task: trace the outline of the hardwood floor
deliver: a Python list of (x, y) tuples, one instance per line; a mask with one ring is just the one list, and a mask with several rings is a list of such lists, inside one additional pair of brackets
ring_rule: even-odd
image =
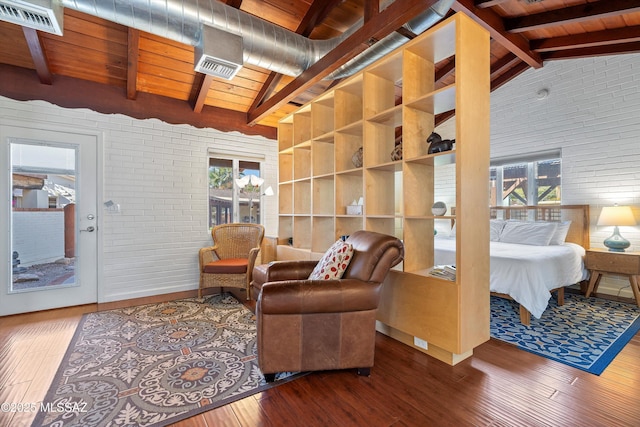
[[(596, 376), (532, 354), (493, 339), (477, 348), (473, 357), (452, 367), (378, 333), (375, 361), (370, 377), (358, 377), (354, 371), (336, 371), (312, 373), (296, 380), (178, 423), (174, 426), (369, 426), (640, 426), (640, 334), (636, 335), (600, 377)], [(95, 305), (0, 318), (0, 403), (34, 403), (43, 398), (83, 313), (97, 310)], [(31, 412), (0, 412), (0, 426), (28, 426), (35, 414)]]

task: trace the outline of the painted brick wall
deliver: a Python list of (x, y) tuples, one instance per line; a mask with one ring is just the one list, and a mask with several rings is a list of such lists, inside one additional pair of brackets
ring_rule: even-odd
[[(194, 289), (198, 286), (198, 251), (200, 247), (212, 245), (207, 223), (207, 155), (209, 150), (233, 156), (264, 157), (264, 176), (267, 184), (277, 190), (277, 142), (260, 137), (250, 137), (237, 133), (223, 133), (210, 129), (199, 129), (185, 125), (172, 125), (156, 120), (139, 120), (120, 115), (106, 115), (83, 109), (65, 109), (43, 102), (18, 102), (0, 96), (0, 110), (8, 124), (13, 119), (49, 122), (69, 129), (84, 128), (103, 131), (103, 185), (99, 208), (108, 199), (121, 206), (121, 213), (107, 213), (106, 207), (98, 213), (101, 218), (102, 259), (99, 300), (105, 302)], [(264, 198), (266, 235), (275, 235), (277, 231), (277, 196)]]
[[(549, 62), (539, 70), (530, 69), (491, 94), (491, 159), (518, 156), (559, 149), (562, 153), (562, 198), (564, 204), (590, 204), (590, 225), (591, 247), (604, 248), (602, 241), (611, 234), (613, 228), (596, 226), (601, 207), (616, 204), (632, 205), (636, 219), (640, 221), (640, 54), (623, 55)], [(436, 172), (436, 200), (453, 201), (455, 196), (452, 190), (455, 177), (451, 166)], [(608, 276), (602, 280), (599, 291), (631, 298), (632, 294), (626, 277)], [(631, 241), (630, 251), (640, 251), (640, 227), (621, 227), (621, 234)], [(456, 121), (450, 120), (438, 130), (443, 134), (450, 135)], [(538, 91), (548, 89), (548, 97), (539, 100)]]

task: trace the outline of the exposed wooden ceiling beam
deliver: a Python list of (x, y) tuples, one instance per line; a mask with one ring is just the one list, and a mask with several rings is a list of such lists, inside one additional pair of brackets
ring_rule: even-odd
[(365, 0), (364, 5), (364, 22), (368, 22), (372, 17), (378, 14), (379, 14), (379, 0)]
[(156, 118), (171, 124), (188, 124), (200, 128), (211, 128), (226, 132), (236, 131), (249, 135), (261, 135), (270, 139), (276, 139), (276, 131), (275, 127), (260, 125), (248, 126), (246, 122), (246, 113), (208, 106), (200, 113), (194, 113), (186, 101), (139, 91), (135, 103), (125, 99), (124, 88), (61, 75), (57, 75), (55, 85), (33, 85), (35, 74), (33, 70), (0, 63), (0, 95), (19, 101), (32, 100), (44, 100), (65, 108), (89, 108), (97, 112), (107, 114), (123, 114), (133, 118), (141, 119)]
[[(295, 32), (306, 37), (310, 35), (314, 28), (322, 22), (327, 17), (331, 10), (341, 2), (341, 0), (333, 0), (329, 1), (321, 0), (315, 0), (310, 6)], [(274, 72), (271, 72), (263, 84), (248, 111), (249, 115), (253, 111), (266, 99), (271, 96), (276, 87), (282, 78), (282, 75)]]
[(604, 18), (610, 16), (618, 16), (621, 12), (629, 13), (640, 11), (640, 2), (637, 0), (601, 0), (601, 1), (573, 6), (540, 13), (511, 18), (505, 20), (505, 28), (512, 33), (543, 29), (564, 24), (583, 22), (598, 18)]
[(496, 62), (497, 63), (492, 64), (490, 74), (492, 80), (505, 72), (505, 71), (510, 69), (522, 62), (518, 57), (511, 53), (508, 54)]
[(580, 34), (563, 36), (543, 39), (531, 40), (530, 44), (532, 49), (537, 52), (546, 52), (560, 50), (582, 48), (624, 43), (640, 41), (640, 26), (627, 27)]
[(43, 47), (37, 30), (25, 27), (22, 27), (23, 32), (39, 79), (42, 84), (51, 85), (53, 80), (50, 70), (47, 57)]
[(305, 15), (302, 19), (295, 32), (306, 37), (309, 36), (315, 27), (324, 21), (329, 14), (336, 6), (342, 2), (342, 0), (314, 0), (307, 11)]
[(435, 82), (436, 84), (453, 73), (455, 72), (455, 57), (451, 57), (449, 58), (448, 58), (446, 63), (443, 67), (436, 71), (435, 76)]
[(241, 9), (240, 8), (243, 0), (221, 0), (221, 2), (226, 4), (237, 9)]
[(140, 33), (138, 29), (128, 28), (128, 41), (127, 52), (128, 56), (127, 75), (127, 99), (131, 100), (135, 100), (137, 95), (137, 79), (139, 59), (139, 43)]
[(463, 11), (478, 23), (489, 31), (492, 38), (532, 67), (537, 68), (542, 68), (542, 59), (538, 53), (532, 51), (529, 46), (528, 40), (521, 35), (508, 33), (505, 28), (503, 19), (494, 12), (489, 9), (480, 9), (475, 6), (473, 0), (458, 0), (453, 3), (452, 8), (455, 12)]
[(531, 67), (527, 63), (522, 62), (517, 65), (509, 69), (509, 71), (500, 75), (498, 78), (492, 79), (491, 84), (491, 92), (497, 89), (513, 79)]
[(248, 123), (253, 124), (267, 116), (293, 98), (318, 82), (368, 47), (367, 43), (371, 38), (380, 39), (386, 36), (434, 4), (438, 0), (397, 0), (388, 7), (372, 18), (334, 49), (310, 67), (285, 87), (254, 110), (248, 114)]
[(200, 73), (196, 73), (196, 78), (194, 81), (192, 93), (190, 97), (192, 101), (191, 104), (194, 112), (199, 114), (203, 110), (208, 93), (211, 86), (215, 78), (211, 75), (207, 75)]
[(626, 43), (602, 46), (589, 47), (585, 48), (561, 50), (542, 54), (544, 59), (545, 60), (568, 59), (582, 58), (589, 57), (611, 55), (629, 53), (636, 53), (640, 52), (640, 42), (633, 42), (631, 43)]

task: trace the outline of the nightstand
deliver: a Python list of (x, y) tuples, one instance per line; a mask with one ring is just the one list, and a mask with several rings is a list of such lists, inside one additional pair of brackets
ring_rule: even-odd
[(587, 297), (596, 292), (601, 278), (604, 273), (610, 273), (628, 276), (630, 284), (638, 306), (640, 307), (640, 290), (638, 282), (638, 277), (640, 274), (640, 253), (636, 252), (613, 252), (604, 250), (592, 249), (586, 250), (585, 264), (586, 268), (591, 271), (591, 275), (586, 294)]

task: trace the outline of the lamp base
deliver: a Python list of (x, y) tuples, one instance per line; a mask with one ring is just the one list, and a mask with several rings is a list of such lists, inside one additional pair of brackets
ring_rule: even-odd
[(630, 242), (624, 238), (620, 235), (618, 226), (615, 226), (614, 230), (613, 235), (608, 238), (603, 242), (606, 247), (611, 251), (616, 252), (625, 252), (625, 249), (630, 246)]

